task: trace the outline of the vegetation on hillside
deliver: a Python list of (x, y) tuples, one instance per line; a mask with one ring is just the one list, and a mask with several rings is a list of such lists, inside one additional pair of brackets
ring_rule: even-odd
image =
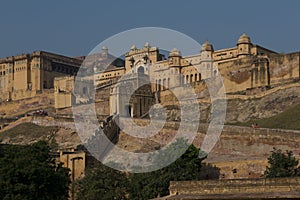
[(46, 142), (41, 141), (30, 145), (25, 146), (9, 145), (0, 145), (0, 199), (9, 200), (9, 199), (22, 200), (38, 199), (43, 200), (59, 200), (68, 199), (68, 189), (70, 181), (68, 168), (64, 168), (60, 165), (56, 166), (53, 159), (49, 156), (50, 150)]
[(283, 129), (300, 130), (300, 104), (299, 104), (287, 109), (287, 110), (272, 117), (263, 119), (252, 119), (247, 122), (243, 123), (240, 122), (232, 125), (245, 126), (251, 126), (251, 124), (253, 124), (257, 123), (260, 127), (265, 128), (274, 128)]
[[(170, 165), (159, 170), (151, 172), (131, 174), (114, 170), (99, 163), (87, 172), (86, 176), (77, 183), (78, 193), (77, 195), (78, 199), (150, 199), (155, 197), (168, 195), (169, 181), (197, 180), (206, 179), (218, 179), (219, 175), (219, 169), (202, 163), (204, 158), (199, 159), (199, 150), (192, 145), (191, 145), (185, 153), (176, 161)], [(176, 142), (182, 142), (181, 140)]]
[(0, 139), (2, 140), (6, 140), (4, 139), (9, 138), (11, 143), (19, 142), (23, 140), (24, 138), (34, 140), (40, 138), (41, 138), (44, 140), (45, 140), (49, 132), (56, 131), (57, 129), (57, 127), (44, 126), (40, 126), (32, 123), (22, 123), (8, 130), (7, 130), (0, 134)]
[(292, 151), (290, 151), (282, 152), (282, 150), (274, 148), (271, 155), (268, 159), (269, 166), (266, 167), (265, 176), (268, 178), (285, 177), (289, 177), (300, 176), (300, 167), (298, 167), (299, 162), (298, 161), (294, 156)]

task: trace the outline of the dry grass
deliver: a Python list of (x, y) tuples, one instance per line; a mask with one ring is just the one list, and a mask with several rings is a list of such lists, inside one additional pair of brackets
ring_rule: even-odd
[(43, 137), (46, 139), (47, 135), (49, 135), (50, 132), (53, 131), (57, 130), (57, 127), (47, 127), (39, 126), (35, 124), (31, 123), (23, 123), (21, 124), (16, 126), (8, 130), (7, 130), (0, 134), (0, 140), (4, 140), (8, 138), (12, 141), (17, 140), (20, 138), (26, 138), (37, 139)]
[(257, 123), (260, 127), (267, 128), (276, 128), (283, 129), (300, 130), (300, 104), (294, 106), (279, 114), (272, 117), (263, 119), (255, 120), (251, 120), (247, 122), (243, 123), (237, 123), (233, 125), (244, 126), (251, 126), (252, 123)]

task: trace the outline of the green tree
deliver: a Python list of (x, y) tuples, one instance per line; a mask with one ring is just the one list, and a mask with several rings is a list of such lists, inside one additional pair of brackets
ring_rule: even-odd
[[(137, 173), (133, 174), (117, 171), (99, 163), (87, 171), (86, 176), (77, 182), (77, 196), (79, 200), (88, 199), (139, 199), (147, 199), (154, 198), (158, 196), (164, 196), (170, 194), (168, 189), (170, 181), (196, 180), (207, 179), (218, 179), (219, 175), (219, 169), (202, 163), (202, 162), (205, 157), (199, 158), (199, 150), (195, 146), (191, 145), (181, 157), (168, 166), (158, 170), (146, 173)], [(176, 155), (181, 147), (187, 146), (186, 140), (178, 140), (161, 153), (166, 155), (162, 157), (168, 161), (172, 155)], [(154, 159), (158, 166), (161, 164), (159, 159)], [(120, 165), (117, 162), (116, 165)]]
[[(204, 164), (201, 162), (207, 157), (199, 158), (199, 150), (192, 144), (181, 157), (171, 164), (159, 170), (147, 173), (132, 174), (131, 178), (130, 199), (145, 199), (154, 198), (158, 196), (165, 196), (169, 194), (169, 189), (168, 191), (170, 181), (202, 180), (203, 179), (218, 179), (220, 174), (219, 168)], [(176, 147), (182, 147), (187, 144), (186, 141), (179, 139), (164, 152), (166, 155), (170, 155), (177, 151)], [(169, 157), (165, 157), (166, 159)]]
[(126, 188), (128, 185), (126, 174), (122, 172), (113, 169), (106, 166), (101, 163), (97, 163), (92, 167), (87, 170), (86, 175), (83, 179), (77, 181), (76, 185), (77, 195), (77, 199), (88, 200), (95, 200), (97, 199), (106, 200), (119, 199), (117, 200), (126, 199), (127, 192)]
[(282, 152), (282, 150), (274, 148), (271, 152), (272, 152), (271, 156), (268, 159), (269, 166), (266, 167), (266, 171), (264, 173), (267, 178), (284, 177), (288, 177), (299, 176), (300, 174), (300, 168), (298, 167), (298, 163), (299, 163), (294, 156), (292, 151), (290, 151)]
[(68, 169), (64, 168), (60, 165), (56, 166), (53, 159), (49, 155), (50, 151), (46, 142), (41, 141), (34, 144), (25, 146), (7, 145), (0, 145), (0, 199), (10, 200), (11, 199), (21, 200), (34, 199), (49, 200), (55, 199), (59, 200), (68, 198), (68, 189), (70, 181)]

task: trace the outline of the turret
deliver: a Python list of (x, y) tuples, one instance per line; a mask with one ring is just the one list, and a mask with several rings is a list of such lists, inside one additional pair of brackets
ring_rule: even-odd
[(149, 42), (146, 42), (144, 46), (144, 47), (148, 49), (152, 47), (150, 45)]
[(181, 53), (178, 49), (174, 48), (174, 50), (173, 48), (169, 54), (169, 66), (172, 67), (176, 67), (180, 66), (181, 54)]
[(200, 53), (201, 55), (201, 60), (210, 60), (212, 59), (212, 55), (214, 51), (213, 45), (208, 42), (208, 40), (206, 40), (206, 42), (202, 45)]
[(102, 56), (105, 60), (108, 56), (108, 48), (105, 46), (103, 46), (102, 49)]
[(174, 48), (174, 50), (173, 48), (169, 54), (169, 65), (171, 72), (170, 79), (170, 83), (169, 87), (175, 87), (180, 86), (181, 82), (181, 57), (182, 59), (181, 53), (178, 49)]
[(200, 53), (201, 60), (200, 61), (202, 71), (201, 74), (204, 77), (208, 78), (213, 76), (213, 54), (214, 50), (213, 45), (208, 42), (208, 40), (206, 40), (206, 42), (202, 45)]
[(251, 50), (252, 44), (249, 36), (248, 36), (244, 33), (239, 37), (237, 45), (238, 53), (238, 57), (246, 56), (251, 54)]

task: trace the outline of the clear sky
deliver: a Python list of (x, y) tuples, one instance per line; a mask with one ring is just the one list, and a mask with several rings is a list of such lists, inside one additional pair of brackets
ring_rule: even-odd
[(0, 4), (0, 19), (1, 25), (0, 32), (0, 57), (8, 56), (38, 50), (44, 50), (71, 56), (86, 55), (100, 42), (113, 35), (132, 28), (152, 26), (168, 28), (176, 30), (186, 34), (201, 43), (207, 39), (213, 44), (215, 49), (230, 47), (235, 45), (239, 36), (245, 31), (251, 38), (252, 42), (279, 52), (289, 52), (300, 51), (300, 1), (294, 0), (278, 1), (268, 0), (250, 0), (246, 1), (238, 0), (233, 1), (225, 0), (214, 1), (210, 0), (201, 1), (191, 0), (187, 1), (181, 0), (134, 0), (84, 1), (50, 0), (46, 1), (28, 0), (24, 1), (2, 0)]

